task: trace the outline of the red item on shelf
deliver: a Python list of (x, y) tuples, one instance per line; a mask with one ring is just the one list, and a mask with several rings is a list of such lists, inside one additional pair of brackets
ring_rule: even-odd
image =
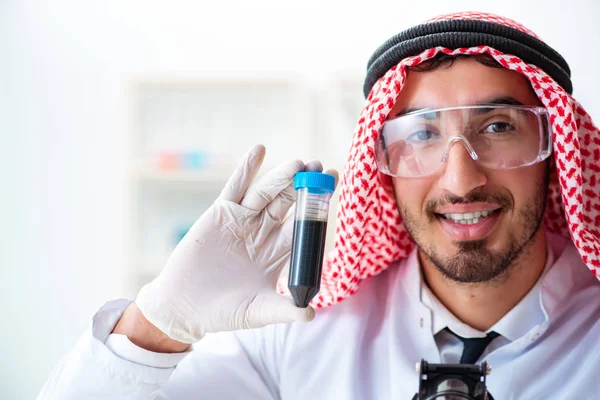
[(174, 170), (180, 168), (180, 156), (178, 153), (170, 152), (160, 152), (158, 155), (158, 168), (161, 170)]

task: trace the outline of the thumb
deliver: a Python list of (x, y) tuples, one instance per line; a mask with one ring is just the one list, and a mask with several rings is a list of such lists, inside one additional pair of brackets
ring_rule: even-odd
[(250, 328), (256, 328), (278, 323), (301, 322), (309, 322), (313, 320), (315, 316), (315, 310), (310, 306), (303, 308), (297, 307), (292, 299), (287, 297), (282, 296), (276, 293), (266, 293), (257, 295), (249, 306), (247, 310), (246, 320)]

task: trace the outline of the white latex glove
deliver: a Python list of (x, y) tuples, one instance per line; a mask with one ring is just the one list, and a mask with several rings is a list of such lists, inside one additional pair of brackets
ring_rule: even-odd
[[(315, 311), (310, 307), (298, 309), (292, 299), (276, 294), (276, 283), (282, 269), (289, 262), (293, 231), (293, 215), (285, 216), (296, 198), (292, 180), (297, 172), (307, 170), (319, 171), (323, 168), (319, 162), (304, 163), (298, 160), (283, 164), (266, 174), (258, 182), (252, 183), (265, 156), (265, 148), (260, 144), (247, 153), (235, 170), (216, 201), (196, 222), (172, 253), (165, 267), (158, 277), (142, 288), (136, 300), (137, 306), (149, 321), (174, 340), (186, 343), (198, 342), (206, 333), (264, 327), (269, 324), (313, 320)], [(337, 171), (326, 171), (337, 177)]]

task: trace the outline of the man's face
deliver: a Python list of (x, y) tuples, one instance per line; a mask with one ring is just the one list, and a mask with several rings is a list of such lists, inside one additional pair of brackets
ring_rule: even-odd
[[(394, 194), (405, 226), (425, 257), (432, 261), (436, 268), (449, 279), (459, 282), (485, 282), (504, 276), (515, 259), (524, 251), (535, 233), (539, 230), (544, 211), (548, 184), (548, 162), (509, 170), (489, 170), (474, 161), (460, 141), (451, 146), (445, 164), (435, 174), (421, 178), (392, 178)], [(458, 59), (450, 66), (442, 66), (430, 71), (409, 71), (407, 79), (397, 102), (390, 113), (390, 118), (408, 108), (432, 108), (482, 104), (493, 98), (512, 98), (525, 105), (537, 106), (539, 102), (525, 77), (513, 71), (486, 66), (472, 59)], [(445, 218), (442, 214), (465, 214), (496, 210), (478, 223), (471, 225), (459, 225)]]

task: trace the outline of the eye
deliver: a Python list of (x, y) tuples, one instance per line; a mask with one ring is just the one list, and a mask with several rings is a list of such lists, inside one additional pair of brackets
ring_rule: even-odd
[(505, 133), (509, 131), (514, 131), (515, 129), (511, 124), (504, 122), (495, 122), (493, 123), (488, 125), (484, 130), (485, 133)]
[(408, 136), (406, 140), (408, 142), (424, 142), (432, 139), (435, 135), (435, 133), (431, 131), (427, 130), (421, 130), (416, 132), (415, 132)]

